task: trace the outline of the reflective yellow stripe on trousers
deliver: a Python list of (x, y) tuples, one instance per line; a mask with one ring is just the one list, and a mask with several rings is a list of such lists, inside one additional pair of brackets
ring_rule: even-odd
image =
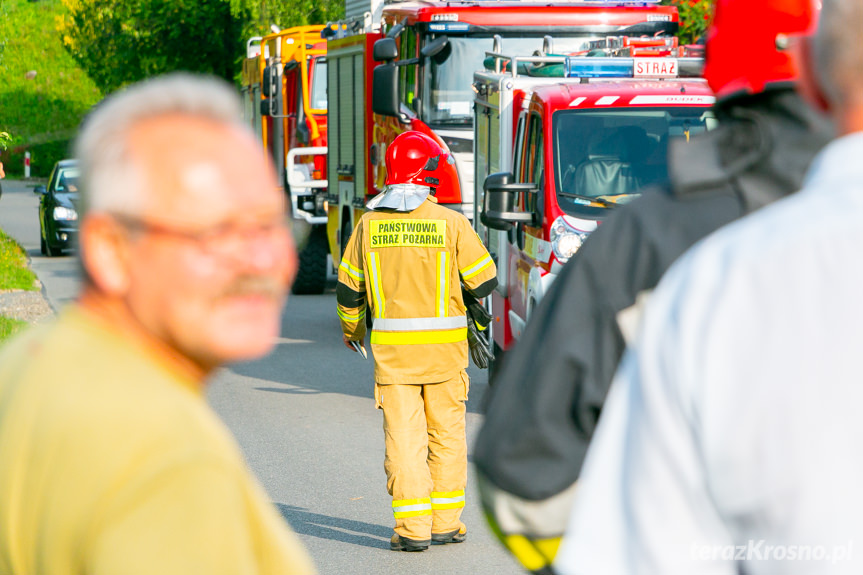
[(417, 499), (393, 500), (392, 504), (393, 514), (396, 519), (426, 515), (431, 515), (432, 511), (432, 506), (430, 498), (419, 498)]
[(431, 495), (431, 505), (432, 509), (437, 510), (461, 508), (465, 506), (465, 493), (463, 489), (458, 491), (448, 492), (433, 492)]

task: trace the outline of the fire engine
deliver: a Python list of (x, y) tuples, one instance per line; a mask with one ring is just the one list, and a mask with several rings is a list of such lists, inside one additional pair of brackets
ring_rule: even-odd
[(245, 102), (245, 116), (271, 156), (285, 190), (289, 194), (291, 213), (297, 227), (306, 228), (307, 239), (300, 252), (300, 266), (292, 290), (298, 294), (322, 293), (326, 286), (328, 248), (326, 234), (326, 212), (325, 197), (320, 191), (325, 184), (321, 182), (325, 170), (327, 135), (327, 103), (326, 42), (320, 37), (324, 25), (292, 27), (263, 37), (254, 37), (248, 41), (242, 76), (242, 91)]
[(511, 56), (540, 50), (553, 36), (555, 48), (570, 53), (581, 51), (609, 35), (669, 35), (679, 27), (676, 7), (658, 5), (658, 0), (627, 0), (560, 2), (451, 0), (390, 2), (324, 32), (331, 36), (327, 43), (329, 139), (327, 178), (328, 231), (331, 254), (339, 254), (369, 198), (384, 189), (385, 175), (384, 160), (388, 143), (405, 130), (417, 130), (430, 135), (455, 157), (459, 181), (442, 182), (437, 191), (438, 202), (474, 217), (473, 72), (482, 69), (488, 50), (503, 50)]
[(519, 337), (531, 313), (561, 269), (610, 210), (639, 196), (644, 189), (667, 182), (667, 147), (669, 138), (688, 138), (716, 125), (710, 109), (715, 99), (700, 74), (703, 60), (689, 57), (674, 39), (639, 39), (606, 37), (578, 55), (512, 58), (493, 53), (494, 69), (474, 74), (477, 214), (473, 223), (497, 262), (499, 286), (491, 297), (493, 350), (498, 354)]

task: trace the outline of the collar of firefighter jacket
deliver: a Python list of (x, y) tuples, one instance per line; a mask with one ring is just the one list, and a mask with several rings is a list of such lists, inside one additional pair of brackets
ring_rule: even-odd
[(429, 195), (431, 191), (431, 187), (414, 184), (394, 184), (387, 187), (383, 193), (371, 199), (366, 205), (369, 210), (384, 209), (391, 209), (398, 212), (410, 212), (418, 208)]

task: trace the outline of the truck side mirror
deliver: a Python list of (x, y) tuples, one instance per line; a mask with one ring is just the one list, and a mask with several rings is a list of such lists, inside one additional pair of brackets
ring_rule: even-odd
[(45, 186), (43, 185), (38, 185), (34, 187), (34, 193), (38, 195), (43, 195), (47, 194), (47, 190)]
[(425, 46), (420, 51), (422, 58), (432, 58), (436, 64), (440, 65), (448, 58), (451, 53), (451, 49), (448, 38), (445, 36), (440, 36)]
[(481, 219), (482, 223), (488, 227), (497, 230), (508, 231), (514, 223), (532, 224), (534, 220), (534, 213), (516, 211), (515, 204), (520, 193), (536, 193), (536, 185), (529, 183), (512, 183), (513, 175), (505, 171), (488, 175), (484, 182), (484, 204)]
[(260, 101), (260, 112), (261, 116), (269, 116), (273, 115), (274, 110), (271, 109), (272, 100), (268, 98), (265, 98)]
[(374, 113), (386, 116), (401, 118), (400, 111), (397, 80), (397, 67), (391, 63), (385, 63), (374, 68), (373, 73), (372, 107)]
[(387, 38), (391, 38), (394, 39), (398, 37), (403, 31), (407, 24), (408, 18), (404, 17), (400, 22), (393, 26), (387, 34)]
[(387, 37), (376, 41), (373, 46), (373, 60), (380, 62), (392, 61), (398, 59), (398, 51), (395, 40), (392, 38)]
[(263, 71), (262, 84), (262, 94), (264, 97), (260, 103), (260, 111), (262, 116), (272, 116), (279, 115), (278, 103), (280, 94), (281, 80), (277, 70), (274, 66), (266, 66)]

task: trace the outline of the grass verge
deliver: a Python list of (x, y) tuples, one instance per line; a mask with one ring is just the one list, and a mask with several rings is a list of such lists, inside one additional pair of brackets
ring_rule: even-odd
[(0, 345), (8, 339), (28, 326), (28, 323), (20, 320), (10, 318), (0, 315)]
[(22, 247), (12, 238), (0, 229), (0, 290), (25, 290), (34, 291), (38, 289), (37, 276), (29, 269), (26, 254)]
[[(29, 269), (26, 255), (22, 247), (12, 238), (0, 229), (0, 291), (13, 290), (27, 290), (34, 291), (38, 289), (37, 276)], [(24, 329), (28, 324), (26, 322), (0, 315), (0, 344), (16, 333)]]
[(10, 147), (0, 158), (4, 163), (7, 174), (20, 176), (24, 169), (24, 152), (31, 152), (31, 175), (47, 177), (55, 162), (69, 155), (69, 142), (74, 135), (81, 120), (91, 106), (101, 99), (101, 93), (95, 84), (79, 66), (63, 46), (63, 40), (57, 29), (58, 17), (66, 11), (61, 0), (0, 0), (0, 131), (8, 131), (15, 140)]

